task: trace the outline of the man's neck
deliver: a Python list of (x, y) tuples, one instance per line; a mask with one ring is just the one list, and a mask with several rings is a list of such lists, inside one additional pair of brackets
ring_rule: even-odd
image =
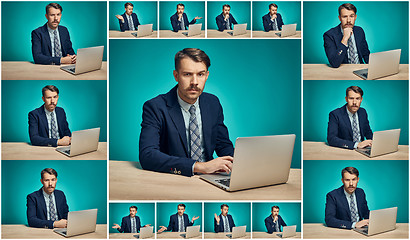
[(47, 23), (47, 25), (50, 29), (55, 30), (59, 27), (58, 26), (55, 28), (54, 28)]

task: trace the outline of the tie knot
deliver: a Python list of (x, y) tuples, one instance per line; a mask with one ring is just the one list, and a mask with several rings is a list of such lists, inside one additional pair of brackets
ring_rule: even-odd
[(195, 114), (196, 110), (196, 109), (195, 105), (192, 105), (189, 110), (189, 111), (191, 115), (194, 114)]

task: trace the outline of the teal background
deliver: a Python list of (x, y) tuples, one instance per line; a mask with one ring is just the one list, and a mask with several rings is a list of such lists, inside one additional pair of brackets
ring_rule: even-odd
[(226, 203), (229, 207), (228, 214), (232, 215), (233, 220), (236, 226), (242, 226), (246, 225), (246, 232), (251, 232), (251, 212), (250, 203), (234, 202), (236, 203), (226, 202), (222, 202), (218, 203), (214, 202), (210, 203), (205, 201), (204, 208), (204, 220), (205, 232), (214, 232), (214, 214), (216, 213), (217, 215), (221, 214), (221, 205)]
[(202, 23), (202, 30), (206, 29), (205, 28), (205, 1), (186, 1), (182, 2), (178, 1), (160, 1), (160, 30), (172, 30), (172, 27), (170, 19), (171, 16), (176, 13), (177, 5), (179, 3), (183, 3), (185, 6), (184, 11), (187, 15), (189, 23), (196, 17), (204, 17), (196, 21), (196, 23)]
[[(35, 29), (44, 25), (47, 21), (45, 14), (45, 7), (49, 2), (32, 1), (28, 2), (2, 2), (1, 16), (2, 24), (1, 36), (2, 48), (2, 61), (33, 61), (31, 46), (31, 32)], [(69, 32), (73, 48), (76, 53), (78, 48), (84, 48), (96, 46), (104, 46), (104, 53), (103, 60), (106, 61), (107, 46), (106, 42), (107, 36), (107, 8), (106, 2), (95, 2), (59, 2), (63, 10), (60, 25), (67, 27)]]
[[(157, 2), (153, 1), (134, 1), (130, 3), (134, 5), (133, 11), (137, 16), (139, 21), (141, 25), (148, 24), (153, 24), (153, 30), (158, 30), (157, 17)], [(109, 30), (116, 30), (120, 31), (119, 21), (116, 17), (117, 14), (120, 15), (124, 14), (125, 12), (124, 4), (127, 3), (124, 1), (109, 1)]]
[(264, 31), (262, 17), (269, 12), (269, 4), (273, 3), (277, 4), (278, 8), (278, 13), (281, 14), (284, 24), (292, 24), (297, 23), (297, 31), (301, 30), (301, 5), (300, 1), (281, 1), (277, 2), (265, 1), (252, 1), (252, 10), (253, 12), (252, 17), (253, 31)]
[(297, 225), (297, 232), (301, 232), (301, 203), (279, 203), (253, 202), (252, 205), (252, 216), (253, 232), (267, 232), (265, 224), (265, 218), (271, 215), (271, 207), (275, 205), (279, 207), (279, 214), (288, 226)]
[(138, 209), (136, 215), (140, 217), (141, 223), (141, 227), (147, 224), (151, 224), (151, 226), (155, 226), (155, 203), (109, 203), (109, 209), (110, 214), (109, 217), (109, 233), (119, 233), (118, 229), (113, 229), (114, 223), (115, 223), (121, 226), (122, 218), (129, 215), (129, 206), (136, 206)]
[[(176, 83), (172, 74), (174, 67), (174, 56), (180, 50), (187, 47), (195, 47), (204, 50), (211, 59), (210, 73), (204, 91), (214, 94), (218, 97), (224, 110), (225, 124), (228, 128), (231, 140), (234, 144), (237, 137), (274, 135), (281, 134), (297, 134), (292, 163), (292, 168), (300, 168), (301, 111), (300, 62), (300, 40), (273, 41), (269, 40), (247, 40), (243, 39), (227, 40), (214, 39), (185, 41), (160, 39), (155, 41), (149, 41), (140, 39), (142, 41), (132, 41), (110, 40), (110, 159), (115, 160), (138, 161), (140, 125), (142, 121), (142, 109), (144, 102), (157, 96), (168, 92)], [(131, 69), (139, 74), (124, 74), (124, 69)], [(229, 61), (226, 61), (226, 49), (229, 49)], [(117, 116), (127, 116), (122, 119)], [(123, 51), (124, 47), (129, 51)]]
[(364, 93), (361, 106), (367, 111), (370, 126), (373, 132), (392, 129), (401, 128), (399, 144), (404, 145), (408, 145), (408, 125), (409, 121), (408, 116), (409, 105), (408, 92), (408, 81), (304, 81), (304, 90), (303, 94), (304, 106), (304, 141), (314, 141), (327, 142), (327, 129), (330, 112), (345, 105), (346, 88), (355, 85), (361, 87)]
[(238, 23), (238, 24), (242, 24), (247, 23), (247, 30), (251, 29), (251, 17), (250, 2), (248, 1), (207, 1), (207, 29), (218, 29), (216, 22), (216, 17), (222, 13), (222, 6), (225, 4), (229, 4), (231, 8), (230, 12)]
[(158, 202), (157, 205), (157, 230), (161, 229), (160, 228), (159, 226), (163, 226), (168, 227), (170, 218), (170, 216), (177, 213), (177, 208), (178, 204), (185, 204), (186, 206), (185, 211), (184, 213), (188, 215), (189, 221), (195, 216), (195, 217), (199, 216), (199, 220), (198, 218), (194, 223), (194, 226), (201, 225), (200, 230), (201, 232), (203, 228), (202, 223), (202, 217), (203, 219), (202, 212), (202, 203), (200, 202), (171, 202), (173, 203), (167, 202)]
[[(404, 64), (408, 64), (409, 26), (409, 10), (407, 1), (396, 2), (392, 1), (361, 1), (351, 2), (357, 9), (357, 17), (355, 25), (363, 28), (369, 48), (371, 53), (396, 49), (402, 49), (401, 54), (400, 63)], [(341, 23), (338, 18), (338, 7), (345, 2), (338, 1), (314, 2), (309, 2), (303, 3), (304, 19), (304, 32), (303, 36), (304, 42), (303, 62), (307, 64), (312, 63), (316, 63), (329, 64), (324, 50), (323, 33)]]
[(309, 160), (304, 162), (304, 168), (303, 181), (304, 185), (303, 194), (303, 219), (304, 223), (324, 223), (325, 211), (326, 194), (331, 191), (342, 186), (341, 175), (342, 169), (349, 166), (353, 166), (359, 170), (359, 178), (358, 187), (365, 191), (367, 203), (370, 211), (380, 209), (398, 206), (397, 219), (397, 223), (407, 223), (409, 210), (409, 192), (408, 161), (378, 160), (360, 160), (352, 161), (342, 160), (340, 161), (330, 160), (313, 161)]
[(64, 192), (69, 206), (69, 211), (77, 211), (98, 208), (97, 224), (106, 224), (107, 220), (107, 165), (106, 161), (99, 161), (95, 160), (91, 161), (77, 160), (33, 160), (29, 161), (17, 160), (2, 160), (1, 174), (2, 186), (1, 190), (2, 198), (1, 206), (2, 224), (23, 224), (27, 225), (26, 204), (27, 202), (26, 198), (28, 194), (39, 190), (42, 186), (40, 181), (41, 177), (41, 171), (45, 168), (54, 168), (58, 174), (58, 179), (56, 189)]
[(100, 127), (100, 141), (107, 142), (107, 85), (106, 81), (84, 81), (86, 80), (79, 81), (75, 80), (71, 81), (67, 80), (61, 81), (34, 81), (26, 80), (22, 81), (8, 80), (3, 80), (1, 92), (2, 106), (2, 142), (30, 142), (28, 130), (28, 113), (44, 104), (42, 98), (42, 88), (47, 85), (55, 85), (59, 90), (59, 100), (57, 106), (64, 108), (67, 116), (67, 120), (71, 131), (83, 130), (91, 128)]

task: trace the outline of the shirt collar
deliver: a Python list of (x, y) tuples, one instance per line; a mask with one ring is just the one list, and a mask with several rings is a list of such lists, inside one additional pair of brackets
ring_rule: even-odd
[(194, 104), (190, 104), (181, 99), (177, 90), (177, 94), (178, 102), (180, 106), (184, 111), (189, 112), (190, 107), (193, 105), (194, 105), (197, 110), (199, 107), (199, 97), (197, 100)]
[[(53, 34), (54, 30), (49, 27), (48, 23), (46, 23), (48, 31), (50, 34)], [(59, 33), (58, 30), (58, 26), (55, 31), (57, 31), (57, 35)]]
[(54, 191), (50, 194), (49, 194), (44, 191), (44, 187), (43, 189), (42, 187), (43, 195), (48, 198), (51, 196), (53, 196), (54, 192)]
[(53, 111), (51, 112), (46, 109), (45, 105), (44, 104), (44, 109), (46, 114), (49, 115), (53, 112), (55, 111)]

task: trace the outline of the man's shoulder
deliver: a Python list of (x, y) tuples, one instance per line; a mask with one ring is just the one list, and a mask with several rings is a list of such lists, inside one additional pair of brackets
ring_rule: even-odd
[(166, 94), (161, 94), (151, 99), (148, 100), (143, 104), (146, 105), (160, 107), (165, 107), (166, 105)]
[(365, 193), (363, 189), (361, 188), (356, 188), (355, 192), (357, 196), (358, 195), (364, 195)]
[(122, 219), (122, 221), (126, 221), (129, 217), (130, 218), (128, 214), (126, 217), (125, 215)]
[(217, 18), (218, 19), (219, 18), (223, 18), (222, 12), (221, 14), (217, 15), (216, 19)]
[(41, 189), (39, 190), (37, 190), (27, 195), (28, 199), (29, 197), (32, 198), (37, 198), (41, 196), (41, 192), (40, 194)]
[(338, 108), (337, 108), (331, 111), (330, 114), (336, 115), (340, 115), (344, 113), (343, 111), (346, 111), (346, 105), (343, 106)]
[(37, 28), (32, 31), (34, 34), (34, 32), (37, 33), (41, 33), (46, 32), (46, 25), (43, 25)]
[(175, 14), (171, 15), (171, 18), (176, 18), (177, 17), (177, 13), (173, 13)]
[(340, 194), (343, 189), (342, 188), (344, 187), (340, 187), (338, 188), (337, 188), (333, 190), (326, 194), (330, 196), (335, 196), (340, 195)]
[(63, 191), (55, 189), (54, 191), (54, 195), (57, 197), (65, 197), (65, 195)]
[(263, 18), (270, 18), (269, 13), (268, 13), (264, 15), (263, 14)]
[(215, 95), (210, 93), (204, 92), (200, 95), (200, 102), (202, 99), (202, 101), (204, 100), (208, 102), (212, 102), (219, 103), (219, 98)]
[(265, 221), (269, 221), (271, 218), (272, 220), (271, 215), (268, 216), (265, 218)]
[(354, 32), (363, 32), (364, 34), (364, 31), (362, 27), (358, 26), (355, 25), (353, 28)]
[(341, 29), (340, 31), (340, 25), (337, 26), (332, 28), (325, 32), (324, 35), (329, 35), (333, 36), (337, 34), (339, 30), (340, 33)]
[(34, 114), (35, 115), (40, 114), (41, 110), (42, 107), (43, 109), (43, 106), (42, 106), (40, 107), (39, 107), (29, 112), (29, 114)]

